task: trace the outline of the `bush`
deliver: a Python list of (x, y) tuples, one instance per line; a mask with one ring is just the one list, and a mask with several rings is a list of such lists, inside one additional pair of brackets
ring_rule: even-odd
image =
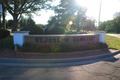
[(87, 32), (81, 32), (78, 34), (87, 34)]
[(62, 44), (60, 45), (61, 49), (61, 52), (67, 52), (69, 48), (69, 46), (67, 45)]
[(64, 34), (79, 34), (76, 32), (67, 32)]
[(52, 27), (49, 27), (45, 30), (45, 34), (64, 34), (65, 32), (66, 31), (62, 28), (58, 27), (53, 27), (54, 28), (50, 29)]
[[(2, 38), (4, 39), (8, 37), (10, 33), (8, 30), (4, 29), (2, 29)], [(0, 40), (1, 38), (1, 28), (0, 30)]]
[(50, 45), (44, 44), (46, 45), (41, 44), (40, 46), (41, 48), (41, 52), (44, 53), (49, 53), (51, 50)]
[(29, 43), (24, 43), (22, 47), (22, 51), (31, 51), (31, 44)]
[(51, 47), (51, 52), (55, 53), (60, 52), (61, 48), (60, 46), (56, 46), (54, 43)]
[(28, 52), (26, 51), (30, 52), (28, 51), (36, 52), (49, 53), (49, 52), (56, 53), (61, 51), (62, 52), (67, 52), (80, 51), (94, 50), (97, 49), (104, 49), (108, 47), (107, 44), (103, 43), (94, 44), (84, 45), (78, 45), (80, 46), (74, 45), (73, 46), (61, 44), (62, 45), (58, 46), (54, 44), (51, 46), (46, 44), (36, 45), (32, 45), (29, 43), (24, 43), (22, 47), (22, 51)]
[(27, 26), (25, 27), (19, 31), (30, 31), (30, 34), (36, 35), (40, 34), (44, 34), (44, 31), (40, 28), (36, 26)]

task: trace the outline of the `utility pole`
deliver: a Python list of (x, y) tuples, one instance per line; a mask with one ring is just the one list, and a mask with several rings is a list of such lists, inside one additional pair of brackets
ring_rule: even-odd
[(98, 25), (99, 27), (100, 18), (101, 12), (102, 0), (101, 0), (100, 5), (99, 14)]
[(1, 34), (0, 38), (1, 36), (1, 45), (2, 55), (3, 53), (3, 46), (2, 33), (2, 26), (1, 21), (2, 9), (2, 4), (0, 2), (0, 25), (1, 31), (0, 29)]

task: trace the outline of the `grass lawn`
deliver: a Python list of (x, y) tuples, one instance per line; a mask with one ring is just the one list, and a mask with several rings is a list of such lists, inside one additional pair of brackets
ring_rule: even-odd
[(106, 43), (108, 46), (109, 47), (115, 49), (119, 49), (120, 51), (120, 39), (109, 35), (106, 35)]
[[(4, 49), (8, 48), (12, 48), (13, 46), (13, 37), (11, 36), (7, 37), (9, 38), (3, 39), (3, 47)], [(1, 39), (0, 41), (0, 51), (1, 49)]]

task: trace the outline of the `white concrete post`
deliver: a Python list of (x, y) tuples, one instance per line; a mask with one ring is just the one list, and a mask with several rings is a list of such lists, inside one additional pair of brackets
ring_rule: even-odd
[(99, 40), (100, 43), (105, 43), (106, 37), (106, 32), (104, 31), (95, 31), (94, 34), (99, 34), (100, 35)]
[(16, 45), (16, 44), (20, 46), (21, 48), (24, 42), (24, 37), (25, 35), (29, 35), (29, 32), (31, 31), (13, 31), (13, 37), (14, 45)]

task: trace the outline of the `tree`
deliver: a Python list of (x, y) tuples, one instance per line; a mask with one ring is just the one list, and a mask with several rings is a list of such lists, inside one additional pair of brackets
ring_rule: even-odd
[(115, 14), (114, 12), (113, 18), (115, 18), (120, 17), (120, 12), (116, 12)]
[(2, 22), (3, 29), (6, 29), (6, 25), (5, 14), (6, 10), (4, 4), (3, 5), (4, 1), (2, 1), (4, 0), (0, 1), (0, 4), (2, 4), (2, 12), (3, 24)]
[(13, 20), (8, 20), (7, 27), (10, 27), (12, 30), (13, 26)]
[(10, 14), (12, 15), (13, 19), (13, 31), (17, 31), (18, 23), (18, 22), (22, 15), (23, 14), (28, 13), (26, 14), (31, 13), (35, 13), (35, 11), (39, 11), (39, 10), (44, 8), (48, 8), (49, 4), (48, 6), (48, 3), (45, 2), (50, 1), (52, 0), (4, 0), (4, 3), (5, 7)]
[(48, 26), (47, 24), (48, 27), (52, 26), (53, 23), (57, 23), (54, 25), (56, 26), (60, 25), (56, 22), (57, 20), (56, 16), (51, 16), (49, 20), (48, 21)]
[(27, 19), (26, 19), (23, 17), (22, 16), (19, 22), (20, 23), (20, 27), (22, 27), (22, 28), (26, 26), (27, 24)]
[(82, 23), (80, 24), (82, 25), (80, 25), (82, 29), (87, 31), (91, 31), (95, 30), (95, 21), (90, 20), (92, 19), (87, 19), (86, 22)]
[(84, 21), (86, 20), (86, 15), (85, 14), (87, 9), (85, 8), (84, 8), (77, 3), (76, 0), (61, 0), (60, 4), (54, 9), (55, 13), (59, 14), (57, 16), (58, 21), (62, 24), (68, 24), (69, 21), (71, 21), (71, 16), (74, 15), (75, 12), (77, 12), (77, 14), (75, 22), (77, 25), (78, 29), (77, 29), (79, 32), (79, 24)]

